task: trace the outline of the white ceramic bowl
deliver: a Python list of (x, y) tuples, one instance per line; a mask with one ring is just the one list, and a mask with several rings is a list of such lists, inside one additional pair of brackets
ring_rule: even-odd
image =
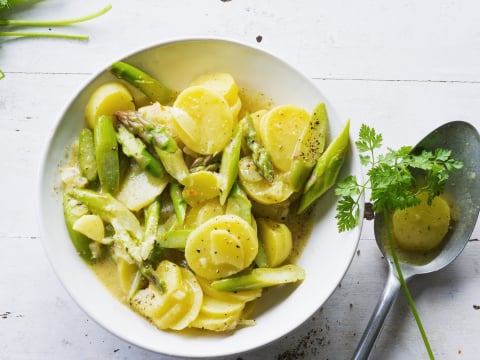
[[(206, 358), (237, 354), (258, 348), (282, 337), (303, 323), (323, 305), (342, 279), (354, 255), (361, 231), (360, 227), (350, 232), (338, 233), (335, 218), (336, 198), (331, 190), (321, 200), (316, 212), (316, 221), (310, 241), (297, 262), (306, 270), (306, 279), (298, 286), (279, 287), (269, 291), (261, 298), (255, 316), (257, 325), (239, 329), (232, 333), (207, 333), (199, 336), (186, 333), (160, 331), (113, 297), (75, 252), (66, 230), (62, 211), (59, 169), (66, 160), (66, 148), (79, 133), (84, 124), (83, 114), (88, 97), (99, 84), (114, 79), (105, 67), (84, 86), (81, 91), (73, 96), (51, 134), (41, 168), (39, 193), (41, 236), (48, 256), (59, 278), (72, 297), (87, 314), (106, 329), (121, 338), (145, 349), (172, 356)], [(318, 88), (305, 76), (277, 57), (258, 49), (235, 42), (221, 39), (186, 39), (167, 42), (139, 51), (122, 59), (133, 64), (158, 77), (168, 86), (177, 90), (184, 88), (194, 77), (204, 73), (219, 71), (231, 73), (242, 88), (253, 89), (268, 95), (278, 104), (296, 104), (311, 111), (318, 102), (325, 101), (329, 115), (331, 133), (334, 137), (343, 127), (345, 119), (338, 119), (331, 105)], [(357, 154), (351, 148), (340, 176), (362, 173)]]

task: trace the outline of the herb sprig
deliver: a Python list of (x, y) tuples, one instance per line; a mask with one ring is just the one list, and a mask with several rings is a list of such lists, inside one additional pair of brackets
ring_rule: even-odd
[[(365, 182), (359, 183), (355, 176), (349, 176), (337, 184), (335, 192), (340, 198), (337, 207), (337, 226), (340, 232), (352, 229), (359, 224), (360, 202), (364, 194), (369, 190), (374, 213), (383, 213), (387, 230), (387, 235), (394, 263), (399, 279), (429, 355), (430, 359), (435, 359), (413, 300), (403, 275), (393, 243), (388, 217), (396, 210), (408, 208), (419, 203), (418, 194), (425, 191), (428, 195), (428, 200), (430, 204), (434, 197), (440, 195), (443, 191), (450, 174), (463, 166), (462, 162), (451, 157), (451, 150), (437, 149), (433, 152), (424, 150), (419, 154), (412, 153), (413, 148), (409, 146), (404, 146), (397, 150), (390, 149), (383, 155), (377, 155), (376, 151), (382, 147), (383, 137), (372, 128), (362, 123), (359, 133), (359, 139), (355, 144), (360, 154), (361, 164), (369, 169), (367, 173)], [(420, 172), (424, 176), (419, 176)]]
[[(397, 150), (390, 149), (383, 155), (376, 155), (376, 151), (382, 147), (383, 137), (372, 128), (362, 123), (359, 133), (359, 140), (355, 144), (360, 154), (361, 164), (369, 169), (366, 175), (368, 179), (361, 185), (355, 176), (350, 176), (338, 183), (335, 193), (341, 197), (337, 207), (337, 224), (339, 231), (345, 231), (354, 228), (359, 222), (360, 199), (367, 190), (371, 190), (371, 200), (374, 212), (391, 212), (413, 206), (420, 202), (417, 195), (422, 192), (428, 192), (428, 202), (443, 192), (445, 184), (451, 172), (462, 167), (463, 163), (451, 157), (451, 151), (446, 149), (437, 149), (433, 152), (429, 151), (423, 151), (419, 154), (412, 153), (413, 148), (409, 146), (404, 146)], [(420, 177), (416, 175), (420, 171), (425, 175)]]

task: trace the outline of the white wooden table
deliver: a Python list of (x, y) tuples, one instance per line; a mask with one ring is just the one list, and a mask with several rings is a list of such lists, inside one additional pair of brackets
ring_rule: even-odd
[[(480, 4), (474, 0), (453, 2), (449, 0), (395, 1), (252, 0), (147, 0), (139, 1), (111, 0), (113, 10), (98, 20), (62, 30), (91, 35), (90, 41), (82, 42), (45, 39), (3, 41), (0, 46), (0, 67), (7, 75), (0, 83), (0, 212), (0, 359), (167, 359), (124, 342), (100, 327), (79, 309), (56, 278), (42, 248), (37, 221), (37, 189), (39, 161), (51, 128), (67, 101), (93, 72), (128, 53), (146, 45), (178, 37), (203, 36), (223, 36), (271, 51), (290, 62), (313, 79), (342, 116), (352, 120), (352, 134), (356, 135), (361, 123), (367, 123), (383, 133), (385, 144), (392, 148), (415, 143), (434, 127), (452, 120), (464, 119), (480, 129)], [(373, 238), (372, 223), (366, 222), (357, 253), (341, 285), (325, 305), (295, 332), (264, 348), (231, 359), (348, 359), (354, 351), (384, 284), (387, 269)], [(411, 289), (437, 359), (478, 359), (480, 352), (480, 230), (478, 224), (465, 250), (453, 264), (439, 272), (412, 280)], [(402, 294), (395, 304), (374, 350), (371, 359), (427, 359), (427, 354), (405, 299)], [(108, 0), (50, 0), (18, 15), (27, 18), (66, 18), (87, 13), (105, 6)]]

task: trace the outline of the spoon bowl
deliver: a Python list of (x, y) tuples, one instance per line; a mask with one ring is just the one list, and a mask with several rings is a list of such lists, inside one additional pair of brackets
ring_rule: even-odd
[[(434, 152), (436, 148), (450, 149), (452, 157), (463, 162), (463, 167), (452, 173), (447, 181), (444, 192), (448, 197), (451, 203), (453, 219), (451, 229), (447, 234), (439, 250), (431, 260), (418, 264), (410, 263), (399, 259), (399, 264), (406, 282), (417, 275), (430, 273), (442, 269), (453, 261), (462, 252), (470, 238), (478, 219), (480, 208), (480, 136), (476, 129), (469, 123), (461, 121), (454, 121), (443, 125), (433, 131), (421, 140), (411, 152), (418, 154), (425, 150)], [(352, 359), (359, 360), (368, 358), (387, 315), (401, 287), (397, 272), (391, 255), (386, 244), (388, 244), (384, 216), (376, 213), (374, 227), (376, 241), (388, 264), (388, 277), (382, 294), (378, 302)]]

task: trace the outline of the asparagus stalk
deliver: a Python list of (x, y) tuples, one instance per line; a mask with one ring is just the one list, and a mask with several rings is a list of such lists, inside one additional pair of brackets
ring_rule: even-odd
[(161, 248), (180, 249), (185, 249), (186, 242), (189, 235), (192, 231), (191, 229), (173, 229), (166, 232), (160, 235), (157, 239), (157, 243)]
[(99, 117), (95, 124), (94, 133), (94, 138), (97, 168), (99, 180), (103, 191), (113, 193), (118, 189), (120, 181), (120, 168), (118, 152), (118, 144), (113, 122), (113, 117), (111, 116), (104, 115)]
[(98, 176), (96, 160), (96, 156), (93, 131), (87, 128), (81, 130), (79, 137), (79, 149), (78, 158), (80, 171), (83, 176), (90, 182), (94, 182)]
[(118, 78), (127, 82), (141, 91), (151, 100), (163, 104), (170, 103), (174, 98), (175, 94), (173, 91), (162, 84), (154, 78), (140, 69), (130, 64), (123, 62), (116, 62), (110, 66), (110, 72)]
[(251, 225), (253, 221), (251, 210), (252, 205), (246, 194), (239, 184), (235, 182), (232, 187), (230, 194), (227, 201), (226, 213), (231, 214), (237, 215), (246, 221)]
[(189, 172), (188, 168), (185, 163), (182, 150), (177, 145), (174, 139), (164, 127), (158, 124), (152, 124), (141, 117), (137, 111), (121, 111), (116, 113), (117, 118), (128, 130), (141, 138), (144, 142), (153, 146), (163, 165), (166, 171), (181, 184), (185, 185)]
[(73, 230), (73, 225), (77, 219), (81, 217), (84, 213), (81, 209), (83, 205), (77, 200), (69, 194), (65, 193), (63, 197), (63, 205), (64, 215), (68, 233), (73, 244), (77, 252), (83, 259), (89, 263), (95, 262), (95, 258), (90, 247), (91, 241), (89, 238), (79, 232)]
[(185, 220), (187, 207), (187, 204), (182, 195), (182, 189), (180, 185), (175, 182), (169, 183), (169, 193), (173, 206), (176, 215), (177, 221), (179, 225), (183, 225)]
[(253, 161), (257, 167), (259, 172), (267, 181), (272, 182), (274, 179), (274, 169), (270, 154), (267, 151), (263, 146), (255, 129), (253, 123), (253, 121), (250, 115), (247, 115), (242, 121), (243, 128), (246, 142), (247, 146), (252, 152), (252, 157)]
[(239, 162), (242, 140), (242, 131), (241, 126), (237, 126), (230, 142), (223, 151), (222, 156), (220, 168), (220, 174), (222, 181), (221, 189), (220, 200), (221, 205), (224, 205), (227, 199), (236, 179), (238, 174)]
[(335, 184), (338, 175), (343, 164), (349, 141), (349, 132), (350, 122), (348, 121), (342, 131), (328, 147), (318, 160), (313, 170), (311, 175), (306, 184), (298, 208), (297, 213), (301, 213)]
[(217, 280), (214, 280), (211, 285), (214, 289), (222, 291), (234, 291), (249, 290), (296, 282), (305, 279), (305, 273), (303, 269), (296, 265), (290, 264), (275, 268), (255, 268), (250, 273)]
[(303, 186), (307, 180), (318, 159), (324, 150), (326, 130), (328, 125), (328, 120), (325, 103), (320, 103), (314, 110), (309, 122), (303, 132), (299, 142), (294, 150), (293, 159), (291, 167), (291, 182), (295, 191), (299, 191)]
[(138, 138), (137, 138), (122, 125), (121, 124), (117, 126), (117, 140), (122, 146), (123, 153), (129, 157), (134, 159), (137, 164), (143, 169), (149, 172), (156, 177), (163, 177), (166, 172), (161, 162), (154, 157), (147, 149), (145, 144)]

